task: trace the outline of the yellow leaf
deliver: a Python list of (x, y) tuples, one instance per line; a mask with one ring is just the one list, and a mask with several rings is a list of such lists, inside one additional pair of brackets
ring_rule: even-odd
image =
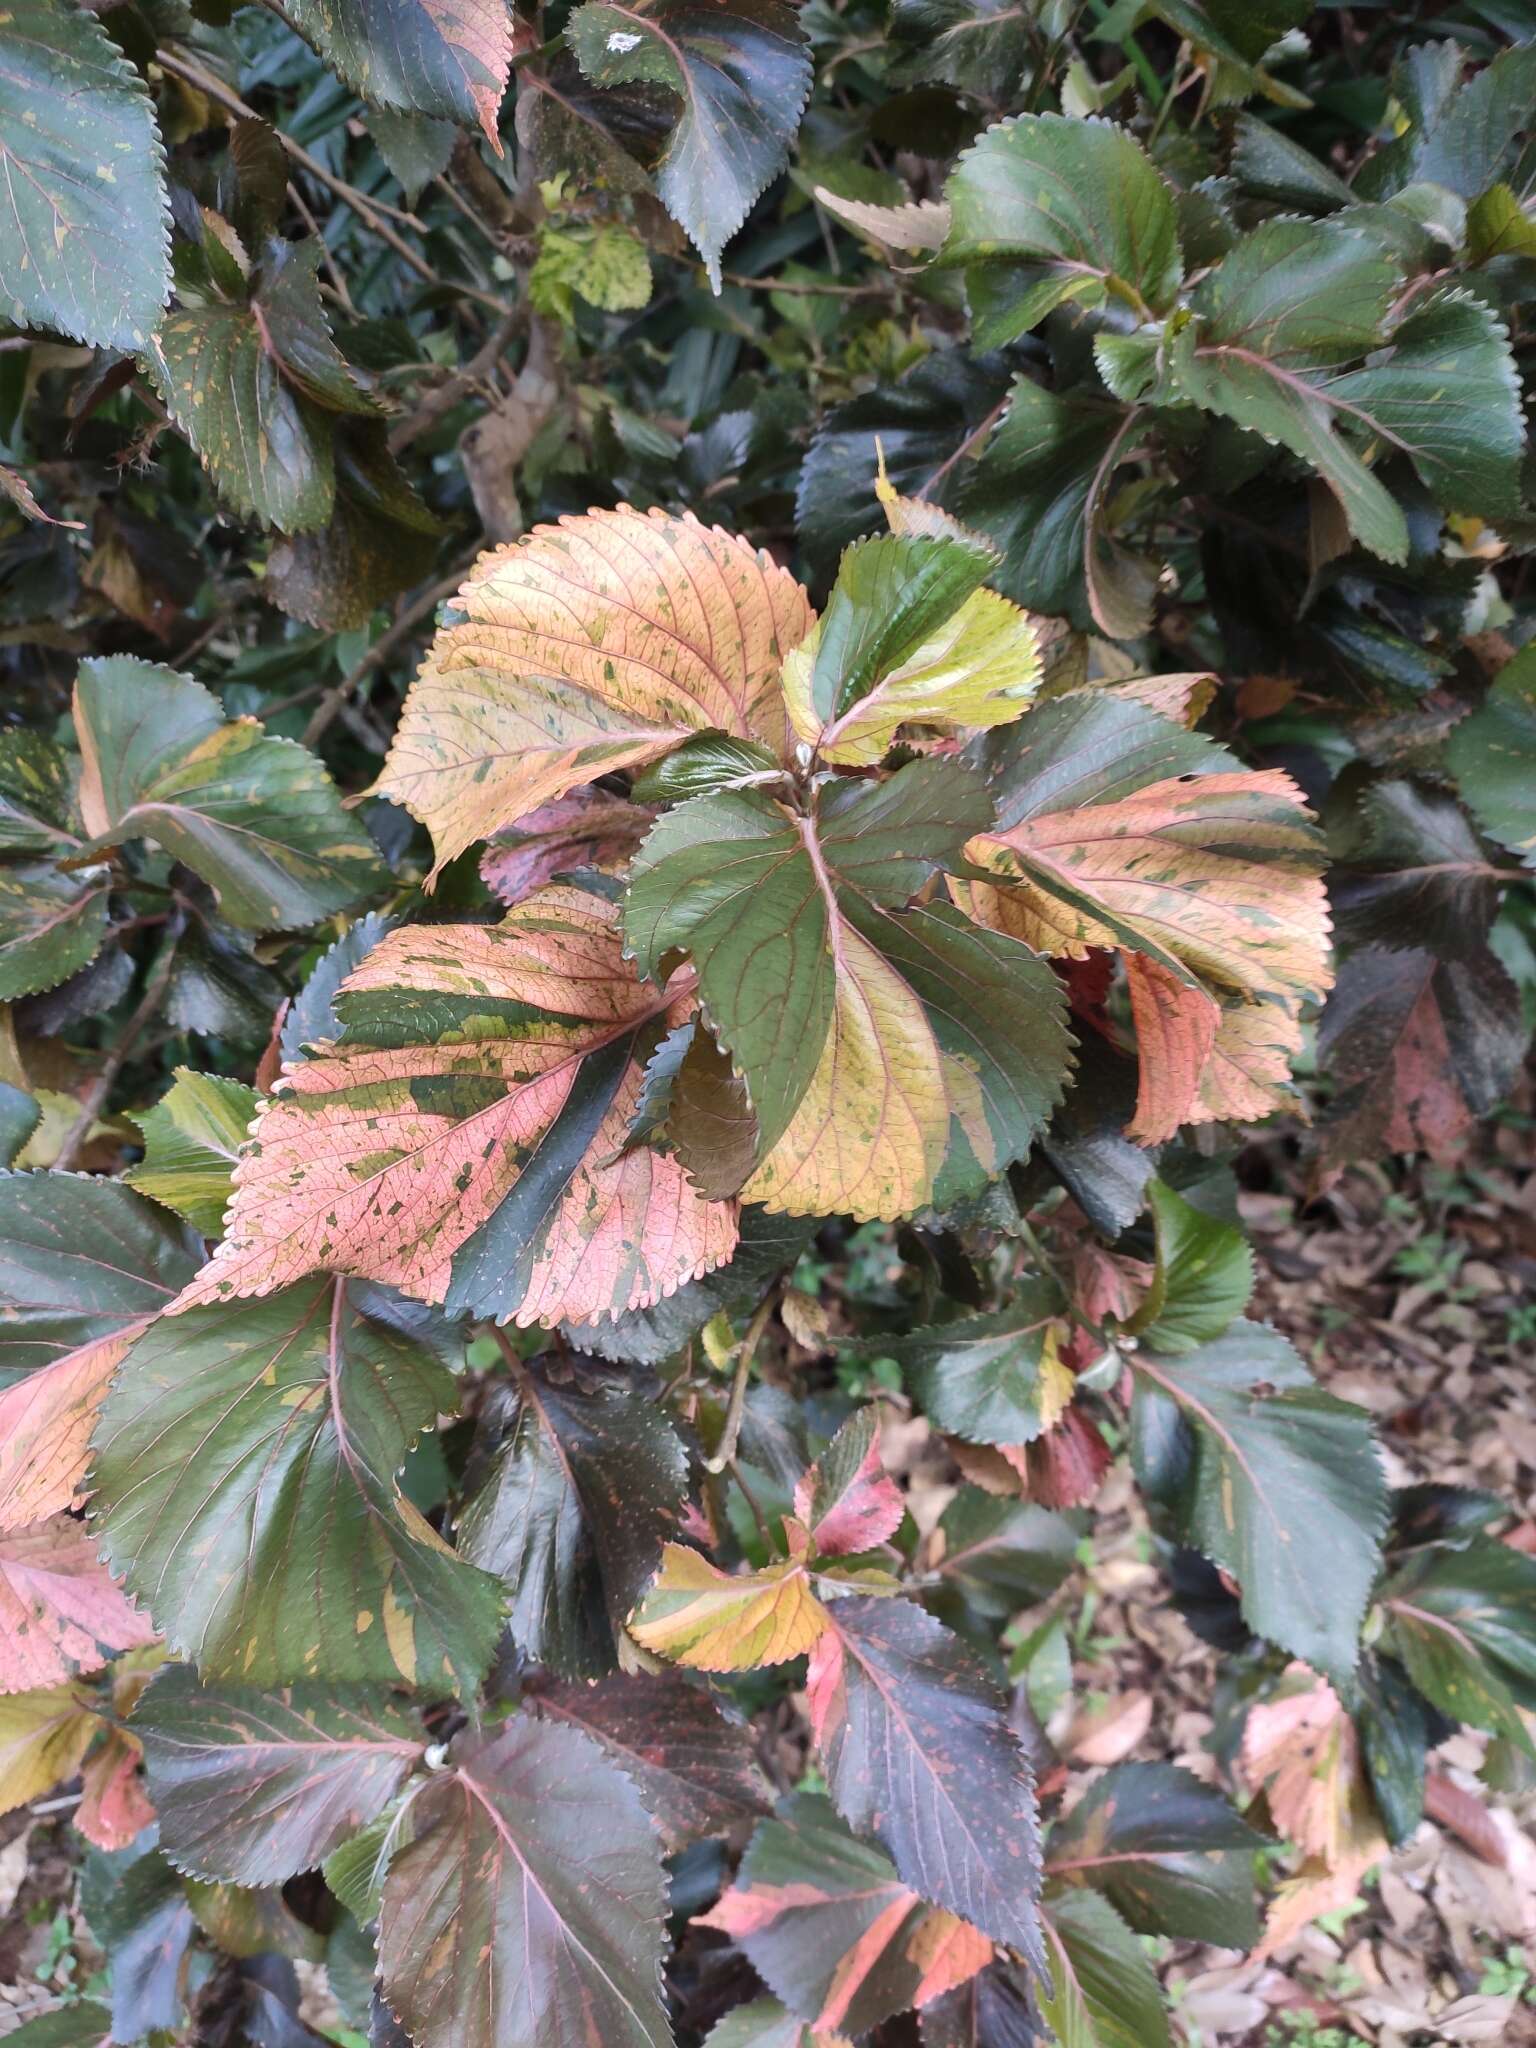
[(69, 1684), (58, 1687), (0, 1696), (0, 1813), (8, 1812), (41, 1796), (76, 1772), (99, 1724)]
[(745, 1670), (783, 1662), (808, 1650), (825, 1628), (825, 1617), (803, 1562), (791, 1560), (743, 1574), (725, 1573), (689, 1547), (670, 1543), (664, 1547), (661, 1568), (630, 1621), (628, 1630), (644, 1648), (693, 1668), (715, 1671)]

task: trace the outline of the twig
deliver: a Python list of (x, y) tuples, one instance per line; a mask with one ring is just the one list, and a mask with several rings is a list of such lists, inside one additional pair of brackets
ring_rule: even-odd
[(720, 1443), (714, 1455), (705, 1460), (705, 1470), (718, 1476), (734, 1462), (743, 1417), (746, 1393), (751, 1369), (757, 1348), (777, 1303), (779, 1286), (775, 1283), (769, 1290), (755, 1312), (746, 1332), (737, 1360)]
[(502, 318), (469, 362), (424, 396), (416, 410), (393, 426), (388, 439), (391, 452), (398, 455), (473, 389), (482, 384), (497, 365), (528, 316), (528, 301), (522, 300), (502, 312)]
[[(393, 228), (385, 217), (386, 212), (407, 222), (415, 220), (387, 202), (373, 200), (330, 172), (322, 163), (281, 129), (275, 129), (278, 141), (290, 156), (351, 210), (424, 281), (453, 290), (502, 314), (506, 303), (469, 284), (440, 276)], [(161, 49), (155, 61), (230, 111), (244, 118), (261, 119), (252, 108), (214, 76), (186, 58), (173, 56)]]
[(733, 1455), (728, 1464), (728, 1474), (740, 1490), (751, 1514), (766, 1552), (771, 1557), (774, 1550), (774, 1541), (765, 1515), (760, 1504), (742, 1472), (738, 1459)]
[(320, 253), (321, 262), (336, 292), (339, 302), (347, 313), (355, 315), (356, 309), (353, 303), (343, 274), (325, 243), (319, 224), (295, 182), (290, 180), (287, 188), (290, 199), (315, 241)]
[(56, 1172), (72, 1170), (121, 1070), (140, 1036), (158, 1012), (170, 979), (182, 926), (182, 916), (178, 912), (169, 924), (159, 957), (147, 980), (140, 1002), (123, 1028), (87, 1092), (80, 1114), (68, 1133), (53, 1165)]
[(358, 683), (393, 654), (425, 616), (458, 588), (480, 549), (474, 549), (448, 573), (413, 599), (339, 682), (326, 690), (302, 733), (305, 746), (314, 747), (349, 700)]
[(890, 295), (891, 283), (845, 284), (815, 280), (784, 280), (752, 277), (737, 273), (722, 273), (722, 283), (743, 288), (802, 296), (818, 295), (851, 298)]

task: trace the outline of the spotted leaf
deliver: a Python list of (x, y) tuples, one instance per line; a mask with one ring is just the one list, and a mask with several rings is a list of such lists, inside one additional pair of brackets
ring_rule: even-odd
[(156, 1632), (148, 1614), (137, 1608), (99, 1560), (89, 1533), (70, 1515), (62, 1514), (0, 1534), (0, 1693), (22, 1692), (59, 1686), (79, 1672), (99, 1669), (112, 1654), (152, 1643)]

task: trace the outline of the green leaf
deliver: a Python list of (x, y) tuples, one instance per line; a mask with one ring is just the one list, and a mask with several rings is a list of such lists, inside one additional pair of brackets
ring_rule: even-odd
[(129, 1727), (144, 1749), (147, 1779), (159, 1823), (159, 1846), (178, 1868), (200, 1879), (270, 1886), (320, 1864), (343, 1841), (384, 1811), (425, 1753), (426, 1741), (409, 1715), (387, 1695), (316, 1683), (268, 1694), (241, 1684), (202, 1686), (189, 1666), (177, 1665), (160, 1675), (137, 1704)]
[(52, 854), (71, 853), (78, 844), (79, 821), (74, 798), (75, 764), (71, 756), (40, 732), (14, 729), (0, 734), (0, 852)]
[(1464, 1544), (1428, 1545), (1412, 1553), (1381, 1591), (1391, 1640), (1415, 1685), (1436, 1706), (1459, 1721), (1500, 1734), (1534, 1757), (1536, 1745), (1519, 1712), (1536, 1713), (1536, 1560), (1488, 1537), (1475, 1537)]
[(570, 1730), (520, 1716), (495, 1731), (458, 1735), (446, 1765), (415, 1801), (416, 1840), (395, 1859), (385, 1884), (378, 1939), (383, 1993), (419, 2048), (493, 2048), (515, 2041), (530, 2048), (559, 2048), (585, 2037), (608, 2048), (672, 2048), (659, 1990), (667, 1892), (656, 1838), (636, 1789), (596, 1746)]
[[(642, 973), (657, 978), (668, 955), (685, 951), (697, 968), (701, 1003), (718, 1041), (747, 1082), (759, 1126), (758, 1166), (743, 1195), (798, 1214), (849, 1210), (861, 1217), (890, 1217), (973, 1191), (1026, 1150), (1059, 1094), (1068, 1052), (1055, 977), (1021, 945), (998, 943), (944, 904), (895, 914), (940, 866), (958, 861), (965, 839), (989, 821), (984, 792), (955, 760), (931, 759), (911, 763), (883, 784), (844, 783), (822, 789), (814, 818), (799, 818), (762, 791), (726, 791), (692, 800), (662, 817), (635, 859), (625, 910), (626, 938)], [(834, 1099), (841, 1119), (836, 1146), (822, 1142)]]
[(1292, 1347), (1273, 1330), (1240, 1320), (1224, 1337), (1177, 1358), (1155, 1359), (1145, 1349), (1135, 1354), (1135, 1458), (1143, 1490), (1167, 1508), (1180, 1538), (1238, 1579), (1244, 1617), (1255, 1631), (1324, 1673), (1346, 1677), (1356, 1661), (1360, 1625), (1378, 1562), (1388, 1503), (1380, 1460), (1366, 1413), (1321, 1391)]
[(1051, 1990), (1040, 1992), (1040, 2008), (1060, 2048), (1166, 2048), (1171, 2039), (1162, 1990), (1150, 1960), (1135, 1936), (1105, 1899), (1078, 1889), (1052, 1897), (1044, 1913)]
[(337, 417), (330, 422), (336, 482), (334, 506), (327, 524), (289, 535), (273, 547), (267, 561), (263, 591), (282, 611), (324, 632), (349, 632), (367, 625), (377, 607), (428, 575), (436, 562), (443, 528), (399, 469), (380, 421)]
[(202, 1264), (202, 1247), (185, 1226), (118, 1181), (73, 1174), (9, 1171), (0, 1174), (0, 1388), (71, 1353), (146, 1325), (166, 1308)]
[(1072, 1811), (1050, 1831), (1046, 1874), (1100, 1891), (1136, 1933), (1179, 1936), (1246, 1950), (1258, 1941), (1254, 1855), (1263, 1842), (1218, 1791), (1183, 1769), (1168, 1763), (1120, 1763), (1096, 1780)]
[[(734, 1884), (701, 1923), (730, 1935), (778, 2000), (821, 2035), (860, 2035), (911, 2005), (932, 1965), (947, 1947), (967, 1944), (972, 1971), (990, 1958), (991, 1945), (925, 1904), (900, 1878), (882, 1849), (849, 1833), (825, 1797), (797, 1792), (780, 1803), (776, 1816), (757, 1825)], [(950, 1983), (970, 1972), (958, 1968)]]
[(52, 988), (86, 967), (97, 954), (107, 929), (110, 870), (91, 864), (68, 873), (45, 862), (24, 861), (0, 866), (0, 1003)]
[(1078, 1533), (1069, 1520), (1038, 1505), (964, 1486), (943, 1512), (939, 1525), (945, 1544), (936, 1567), (941, 1586), (958, 1592), (968, 1606), (985, 1619), (1000, 1620), (1049, 1597), (1064, 1582), (1077, 1563)]
[(125, 1176), (128, 1184), (181, 1214), (207, 1237), (217, 1237), (231, 1192), (234, 1166), (256, 1112), (257, 1092), (244, 1083), (178, 1067), (172, 1086), (156, 1105), (137, 1119), (145, 1141), (145, 1158)]
[(173, 1647), (208, 1676), (271, 1686), (317, 1675), (344, 1682), (406, 1682), (430, 1694), (472, 1689), (485, 1669), (500, 1626), (501, 1593), (493, 1580), (455, 1556), (397, 1489), (396, 1476), (414, 1442), (458, 1403), (452, 1376), (420, 1345), (362, 1310), (343, 1282), (322, 1276), (258, 1301), (190, 1309), (156, 1324), (132, 1346), (106, 1399), (96, 1435), (96, 1504), (105, 1556), (144, 1600)]
[(1254, 1260), (1251, 1246), (1240, 1230), (1195, 1208), (1162, 1181), (1153, 1180), (1146, 1190), (1157, 1242), (1154, 1276), (1147, 1296), (1125, 1328), (1153, 1352), (1168, 1355), (1186, 1353), (1221, 1335), (1248, 1304), (1254, 1284)]
[(1529, 866), (1536, 867), (1536, 783), (1531, 768), (1536, 759), (1536, 650), (1524, 650), (1501, 669), (1481, 706), (1453, 729), (1446, 746), (1446, 759), (1462, 794), (1482, 827)]
[(490, 0), (295, 0), (293, 18), (298, 28), (345, 81), (374, 105), (480, 126), (499, 155), (498, 118), (512, 58), (511, 21), (507, 11)]
[(675, 1852), (689, 1842), (724, 1834), (741, 1821), (765, 1812), (771, 1793), (756, 1756), (751, 1725), (726, 1713), (706, 1688), (670, 1669), (657, 1674), (627, 1673), (600, 1679), (594, 1684), (541, 1681), (524, 1692), (535, 1712), (591, 1737), (632, 1780), (654, 1819), (667, 1850)]
[(531, 1366), (518, 1376), (512, 1424), (489, 1477), (460, 1518), (462, 1555), (503, 1581), (510, 1595), (509, 1623), (515, 1644), (525, 1655), (570, 1677), (592, 1678), (614, 1669), (626, 1619), (656, 1568), (664, 1541), (676, 1534), (686, 1486), (687, 1460), (682, 1444), (643, 1382), (557, 1380)]
[(1141, 597), (1129, 606), (1135, 571), (1103, 530), (1107, 498), (1118, 464), (1132, 453), (1148, 424), (1092, 395), (1059, 395), (1022, 376), (1013, 387), (1007, 413), (955, 490), (954, 510), (997, 541), (1005, 558), (993, 581), (1018, 603), (1118, 636), (1123, 628), (1141, 631)]
[(292, 741), (269, 737), (254, 719), (225, 722), (217, 702), (199, 684), (169, 669), (125, 656), (83, 662), (74, 694), (76, 728), (86, 765), (81, 788), (82, 811), (99, 847), (146, 835), (211, 885), (230, 921), (251, 931), (305, 926), (346, 907), (382, 883), (385, 875), (368, 834), (342, 809), (338, 793), (319, 759)]
[(923, 1610), (901, 1599), (850, 1597), (826, 1605), (826, 1625), (812, 1649), (806, 1688), (813, 1734), (836, 1808), (856, 1831), (879, 1835), (905, 1882), (923, 1896), (1038, 1962), (1042, 1950), (1035, 1906), (1041, 1874), (1033, 1783), (1001, 1696), (974, 1652)]
[(1047, 1345), (1062, 1304), (1059, 1290), (1051, 1280), (1025, 1280), (1015, 1285), (1006, 1308), (957, 1318), (951, 1322), (865, 1342), (864, 1352), (896, 1357), (920, 1409), (936, 1427), (973, 1443), (1015, 1445), (1033, 1441), (1049, 1423), (1051, 1406), (1061, 1400), (1043, 1367)]
[(95, 2000), (81, 2000), (36, 2014), (11, 2031), (18, 2048), (106, 2048), (111, 2039), (111, 2013)]
[(163, 173), (164, 156), (149, 91), (97, 17), (71, 0), (9, 0), (5, 30), (6, 64), (0, 79), (0, 157), (5, 161), (4, 200), (0, 202), (0, 309), (14, 326), (50, 328), (92, 345), (131, 351), (144, 345), (170, 290), (169, 217)]
[(355, 922), (321, 955), (284, 1015), (278, 1046), (284, 1062), (295, 1062), (306, 1056), (308, 1047), (339, 1037), (344, 1027), (333, 1003), (343, 983), (394, 926), (391, 918), (373, 911)]
[(992, 126), (959, 159), (944, 189), (953, 216), (939, 263), (967, 268), (975, 347), (998, 348), (1033, 328), (1055, 306), (1071, 299), (1092, 307), (1117, 300), (1148, 320), (1169, 310), (1182, 278), (1174, 193), (1131, 134), (1110, 123), (1027, 114)]
[(378, 409), (357, 383), (331, 338), (317, 283), (321, 244), (313, 239), (296, 245), (273, 240), (249, 281), (248, 302), (187, 305), (165, 316), (145, 354), (150, 373), (174, 421), (199, 453), (222, 497), (238, 513), (289, 533), (325, 524), (336, 494), (332, 443), (337, 413), (372, 414)]
[(566, 36), (586, 77), (599, 87), (662, 86), (680, 102), (678, 119), (653, 175), (662, 202), (702, 253), (715, 292), (721, 289), (720, 255), (761, 192), (783, 168), (813, 81), (809, 50), (793, 10), (778, 0), (730, 0), (706, 7), (695, 0), (672, 0), (643, 13), (607, 0), (585, 0), (567, 24)]
[(1369, 402), (1335, 395), (1329, 373), (1379, 346), (1385, 317), (1402, 280), (1396, 265), (1373, 239), (1343, 227), (1276, 218), (1243, 237), (1192, 294), (1195, 320), (1173, 339), (1170, 358), (1177, 385), (1196, 404), (1287, 448), (1318, 472), (1337, 496), (1354, 539), (1393, 563), (1406, 560), (1409, 539), (1403, 513), (1348, 437), (1360, 436), (1399, 448), (1406, 444), (1391, 426), (1392, 403), (1378, 420)]
[(1521, 138), (1532, 133), (1531, 109), (1536, 100), (1536, 45), (1526, 40), (1501, 52), (1469, 81), (1460, 81), (1461, 51), (1450, 41), (1411, 48), (1403, 69), (1392, 77), (1394, 95), (1411, 118), (1407, 131), (1374, 154), (1359, 182), (1362, 191), (1373, 197), (1386, 196), (1416, 182), (1439, 185), (1472, 201), (1512, 170), (1520, 156)]
[(374, 108), (366, 115), (364, 124), (389, 168), (402, 187), (408, 205), (414, 208), (424, 188), (447, 169), (458, 133), (452, 122), (424, 115)]
[(823, 2048), (828, 2037), (794, 2015), (775, 1998), (763, 1998), (735, 2007), (705, 2037), (704, 2048)]
[(35, 1096), (6, 1082), (0, 1082), (0, 1168), (10, 1168), (41, 1123), (42, 1106)]
[(1397, 1659), (1368, 1652), (1362, 1657), (1357, 1676), (1357, 1696), (1350, 1706), (1372, 1794), (1387, 1838), (1393, 1847), (1401, 1847), (1415, 1834), (1424, 1818), (1426, 1763), (1429, 1750), (1443, 1733), (1443, 1724), (1425, 1697), (1409, 1681)]

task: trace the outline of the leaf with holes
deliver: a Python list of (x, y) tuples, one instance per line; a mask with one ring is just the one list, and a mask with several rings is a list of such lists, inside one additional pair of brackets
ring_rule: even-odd
[(429, 826), (440, 867), (471, 845), (604, 773), (656, 761), (694, 734), (717, 730), (783, 750), (788, 734), (777, 681), (778, 666), (808, 632), (812, 614), (799, 584), (747, 543), (686, 517), (621, 510), (568, 519), (484, 556), (449, 608), (428, 659), (414, 682), (376, 789)]
[(414, 1811), (415, 1839), (395, 1860), (385, 1883), (378, 1935), (383, 1995), (422, 2048), (490, 2048), (513, 2039), (534, 2048), (557, 2048), (584, 2035), (608, 2048), (672, 2048), (659, 1990), (667, 1891), (653, 1826), (632, 1783), (595, 1746), (569, 1729), (521, 1716), (493, 1731), (458, 1735), (444, 1768), (418, 1797)]
[(925, 1904), (901, 1879), (882, 1850), (851, 1835), (824, 1797), (799, 1792), (782, 1802), (775, 1817), (758, 1824), (734, 1885), (699, 1923), (730, 1935), (784, 2006), (820, 2033), (863, 2034), (893, 2013), (937, 1999), (990, 1963), (994, 1945), (952, 1914)]
[(178, 1665), (164, 1672), (139, 1701), (129, 1726), (144, 1749), (149, 1787), (160, 1822), (160, 1846), (177, 1867), (200, 1879), (269, 1886), (321, 1863), (332, 1850), (383, 1812), (425, 1752), (425, 1741), (404, 1709), (383, 1692), (309, 1684), (269, 1694), (243, 1684), (202, 1685), (190, 1667)]
[(351, 1273), (459, 1311), (528, 1323), (587, 1319), (648, 1305), (728, 1259), (737, 1239), (735, 1204), (705, 1202), (673, 1159), (643, 1146), (624, 1150), (650, 1050), (694, 1005), (686, 979), (659, 993), (644, 986), (622, 959), (614, 905), (566, 885), (551, 885), (493, 926), (415, 927), (389, 932), (350, 975), (335, 1001), (343, 1036), (288, 1068), (238, 1169), (224, 1246), (184, 1298), (188, 1304), (268, 1292), (314, 1270)]
[(105, 1556), (149, 1606), (173, 1647), (208, 1676), (271, 1685), (323, 1675), (336, 1682), (405, 1682), (429, 1693), (471, 1689), (483, 1674), (499, 1631), (502, 1602), (496, 1582), (456, 1556), (397, 1489), (396, 1476), (416, 1440), (458, 1404), (452, 1376), (426, 1349), (366, 1310), (341, 1280), (316, 1277), (257, 1303), (213, 1303), (163, 1319), (131, 1347), (103, 1406), (95, 1440), (96, 1515)]
[(757, 1164), (742, 1196), (791, 1213), (850, 1212), (861, 1219), (896, 1216), (971, 1192), (1025, 1151), (1061, 1092), (1068, 1059), (1063, 1010), (1056, 979), (1023, 946), (973, 927), (947, 904), (902, 910), (987, 820), (986, 795), (975, 778), (952, 758), (913, 761), (882, 784), (839, 783), (821, 790), (814, 812), (794, 812), (763, 790), (729, 790), (695, 798), (662, 817), (636, 858), (625, 908), (625, 934), (641, 972), (655, 979), (671, 955), (687, 953), (698, 976), (699, 998), (716, 1037), (745, 1079), (759, 1127)]

